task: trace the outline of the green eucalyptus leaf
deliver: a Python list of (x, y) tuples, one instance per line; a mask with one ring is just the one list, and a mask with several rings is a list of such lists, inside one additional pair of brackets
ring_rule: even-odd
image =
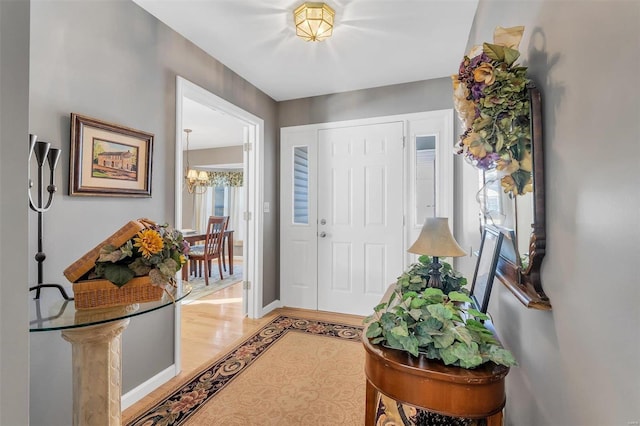
[(380, 321), (379, 321), (384, 330), (391, 330), (392, 328), (396, 326), (396, 316), (394, 313), (390, 312), (385, 312), (385, 313), (381, 315)]
[(403, 338), (399, 338), (404, 350), (405, 350), (412, 354), (412, 355), (417, 357), (419, 354), (418, 347), (419, 347), (417, 338), (414, 336), (407, 336)]
[(379, 322), (372, 322), (367, 329), (366, 333), (366, 337), (368, 338), (372, 338), (377, 337), (382, 335), (382, 328)]
[(425, 300), (421, 298), (414, 298), (411, 303), (410, 307), (413, 309), (418, 309), (420, 308), (427, 303), (426, 300)]
[(432, 316), (442, 322), (449, 320), (453, 317), (453, 313), (442, 304), (435, 304), (427, 306), (427, 309)]
[(516, 188), (519, 194), (524, 194), (524, 188), (529, 181), (531, 176), (531, 172), (520, 169), (510, 174), (516, 184)]
[(489, 354), (489, 359), (495, 363), (510, 367), (518, 365), (516, 360), (511, 352), (505, 349), (498, 346), (491, 346)]
[(437, 335), (433, 336), (434, 346), (437, 348), (445, 348), (451, 346), (455, 341), (455, 335), (452, 329), (444, 329), (442, 335)]
[(437, 319), (433, 317), (429, 317), (416, 326), (416, 329), (420, 328), (420, 332), (426, 334), (430, 333), (431, 334), (437, 332), (439, 333), (443, 326), (443, 322), (442, 322)]
[(423, 293), (423, 297), (427, 298), (435, 296), (444, 296), (444, 294), (442, 290), (437, 288), (430, 287), (425, 289)]
[(403, 323), (391, 329), (390, 332), (397, 337), (405, 337), (409, 335), (408, 329), (406, 323), (403, 322)]
[(469, 318), (471, 319), (467, 319), (466, 324), (466, 326), (468, 329), (480, 332), (485, 332), (489, 331), (484, 325), (484, 324), (476, 320)]
[(483, 51), (489, 58), (497, 61), (504, 62), (505, 56), (504, 47), (498, 45), (487, 43), (483, 43)]
[(450, 347), (443, 348), (438, 351), (438, 353), (443, 362), (447, 365), (451, 365), (456, 363), (459, 359), (457, 355), (455, 353), (454, 347), (452, 346), (448, 346)]
[(387, 303), (380, 303), (374, 307), (374, 312), (378, 312), (386, 308), (387, 307)]
[(468, 313), (477, 319), (482, 320), (488, 320), (490, 319), (489, 316), (473, 308), (469, 308), (467, 311)]
[(133, 244), (132, 240), (128, 240), (124, 245), (120, 247), (120, 251), (121, 251), (124, 257), (132, 257), (133, 255)]
[(448, 294), (448, 296), (451, 301), (458, 302), (463, 302), (472, 303), (472, 299), (470, 297), (463, 293), (455, 291), (453, 291)]
[(386, 341), (386, 338), (382, 336), (381, 337), (377, 337), (372, 339), (371, 342), (373, 344), (378, 344), (382, 343)]
[(385, 335), (386, 339), (387, 339), (386, 342), (388, 346), (395, 349), (404, 350), (403, 344), (402, 343), (397, 336), (394, 335), (389, 333)]
[(409, 298), (413, 298), (419, 296), (417, 295), (419, 294), (414, 291), (407, 291), (409, 292), (405, 292), (402, 297), (403, 297), (403, 300), (405, 300)]
[(419, 347), (424, 347), (432, 343), (433, 343), (433, 337), (430, 335), (417, 335), (416, 333), (416, 337), (418, 342)]
[(412, 309), (408, 312), (411, 317), (412, 318), (416, 321), (418, 321), (422, 316), (422, 310), (420, 309)]
[(468, 345), (471, 345), (473, 341), (473, 337), (470, 331), (464, 326), (457, 326), (453, 330), (457, 340), (463, 342)]
[(464, 368), (473, 368), (483, 363), (483, 359), (478, 349), (478, 345), (474, 342), (472, 345), (468, 345), (458, 342), (453, 347), (455, 355), (459, 358), (460, 366)]
[(422, 353), (429, 359), (441, 359), (441, 357), (439, 353), (439, 349), (435, 348), (433, 344), (430, 344), (425, 347), (420, 347)]
[(144, 260), (143, 258), (136, 258), (133, 262), (129, 264), (129, 268), (133, 271), (136, 276), (143, 276), (148, 274), (151, 269), (151, 266), (147, 265)]
[(503, 47), (504, 57), (504, 61), (507, 65), (511, 66), (518, 58), (520, 56), (520, 52), (518, 50), (507, 47)]
[(123, 286), (135, 276), (134, 272), (126, 265), (114, 264), (104, 264), (104, 277), (111, 282), (119, 287)]

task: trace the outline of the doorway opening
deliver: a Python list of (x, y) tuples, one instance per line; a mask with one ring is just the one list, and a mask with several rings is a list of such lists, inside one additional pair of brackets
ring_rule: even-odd
[[(259, 212), (263, 197), (262, 191), (264, 124), (263, 120), (178, 75), (176, 82), (175, 222), (178, 229), (190, 229), (192, 233), (201, 231), (201, 222), (220, 211), (226, 216), (233, 216), (231, 228), (234, 232), (233, 257), (230, 261), (237, 260), (237, 265), (241, 271), (241, 293), (243, 317), (258, 318), (262, 316), (262, 216)], [(191, 163), (195, 158), (191, 152), (196, 152), (203, 171), (207, 171), (212, 179), (218, 174), (229, 179), (230, 174), (241, 175), (242, 184), (226, 182), (212, 187), (195, 188), (189, 195), (185, 169), (186, 155), (190, 155)], [(198, 121), (196, 114), (207, 114), (205, 121), (214, 121), (213, 127), (229, 127), (238, 132), (232, 144), (214, 137), (207, 140), (205, 134), (199, 143), (197, 131), (186, 126)], [(178, 304), (175, 324), (176, 346), (176, 370), (180, 371), (181, 347), (181, 310)], [(227, 147), (234, 160), (200, 161), (207, 150), (211, 154), (217, 143), (215, 157), (220, 157), (222, 147)], [(191, 151), (184, 152), (185, 128), (190, 129)], [(217, 266), (213, 265), (211, 277), (218, 274)], [(200, 198), (200, 205), (195, 209), (196, 197)], [(225, 266), (230, 273), (231, 263)]]

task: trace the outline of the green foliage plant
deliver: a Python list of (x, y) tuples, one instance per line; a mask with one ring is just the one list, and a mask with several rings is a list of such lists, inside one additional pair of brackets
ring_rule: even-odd
[(419, 263), (413, 265), (399, 278), (395, 289), (386, 302), (381, 303), (374, 308), (374, 314), (366, 319), (367, 327), (366, 336), (374, 344), (381, 344), (391, 348), (406, 351), (416, 357), (423, 355), (430, 359), (442, 360), (445, 364), (471, 369), (489, 361), (506, 366), (513, 366), (517, 365), (512, 353), (502, 347), (482, 321), (490, 318), (472, 307), (472, 301), (460, 285), (467, 282), (451, 269), (445, 269), (450, 280), (442, 279), (449, 287), (458, 285), (458, 289), (447, 292), (440, 289), (426, 287), (418, 278), (424, 279), (423, 267), (428, 259), (422, 257)]

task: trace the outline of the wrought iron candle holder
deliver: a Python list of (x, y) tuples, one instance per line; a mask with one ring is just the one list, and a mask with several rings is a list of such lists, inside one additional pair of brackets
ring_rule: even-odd
[[(62, 150), (57, 148), (51, 148), (50, 142), (38, 141), (36, 135), (30, 134), (29, 139), (28, 193), (29, 199), (29, 207), (38, 214), (38, 251), (35, 256), (35, 259), (38, 263), (38, 285), (29, 288), (30, 291), (36, 290), (35, 299), (39, 299), (41, 288), (57, 288), (61, 293), (65, 300), (72, 300), (67, 294), (64, 288), (60, 284), (43, 283), (43, 263), (46, 258), (43, 248), (43, 215), (51, 206), (57, 188), (54, 182), (54, 173)], [(34, 183), (31, 178), (31, 158), (35, 156), (38, 168), (38, 172), (37, 203), (34, 203), (31, 192)], [(45, 187), (43, 170), (45, 162), (45, 159), (48, 164), (49, 172), (49, 183), (46, 187), (48, 197), (46, 203), (44, 201), (44, 195)]]

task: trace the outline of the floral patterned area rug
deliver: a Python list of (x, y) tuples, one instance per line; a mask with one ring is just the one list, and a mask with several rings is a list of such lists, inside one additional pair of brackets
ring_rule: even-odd
[(359, 425), (364, 423), (365, 382), (364, 369), (364, 349), (360, 340), (363, 327), (280, 315), (218, 360), (208, 366), (163, 399), (129, 421), (128, 426), (209, 425), (297, 425)]

